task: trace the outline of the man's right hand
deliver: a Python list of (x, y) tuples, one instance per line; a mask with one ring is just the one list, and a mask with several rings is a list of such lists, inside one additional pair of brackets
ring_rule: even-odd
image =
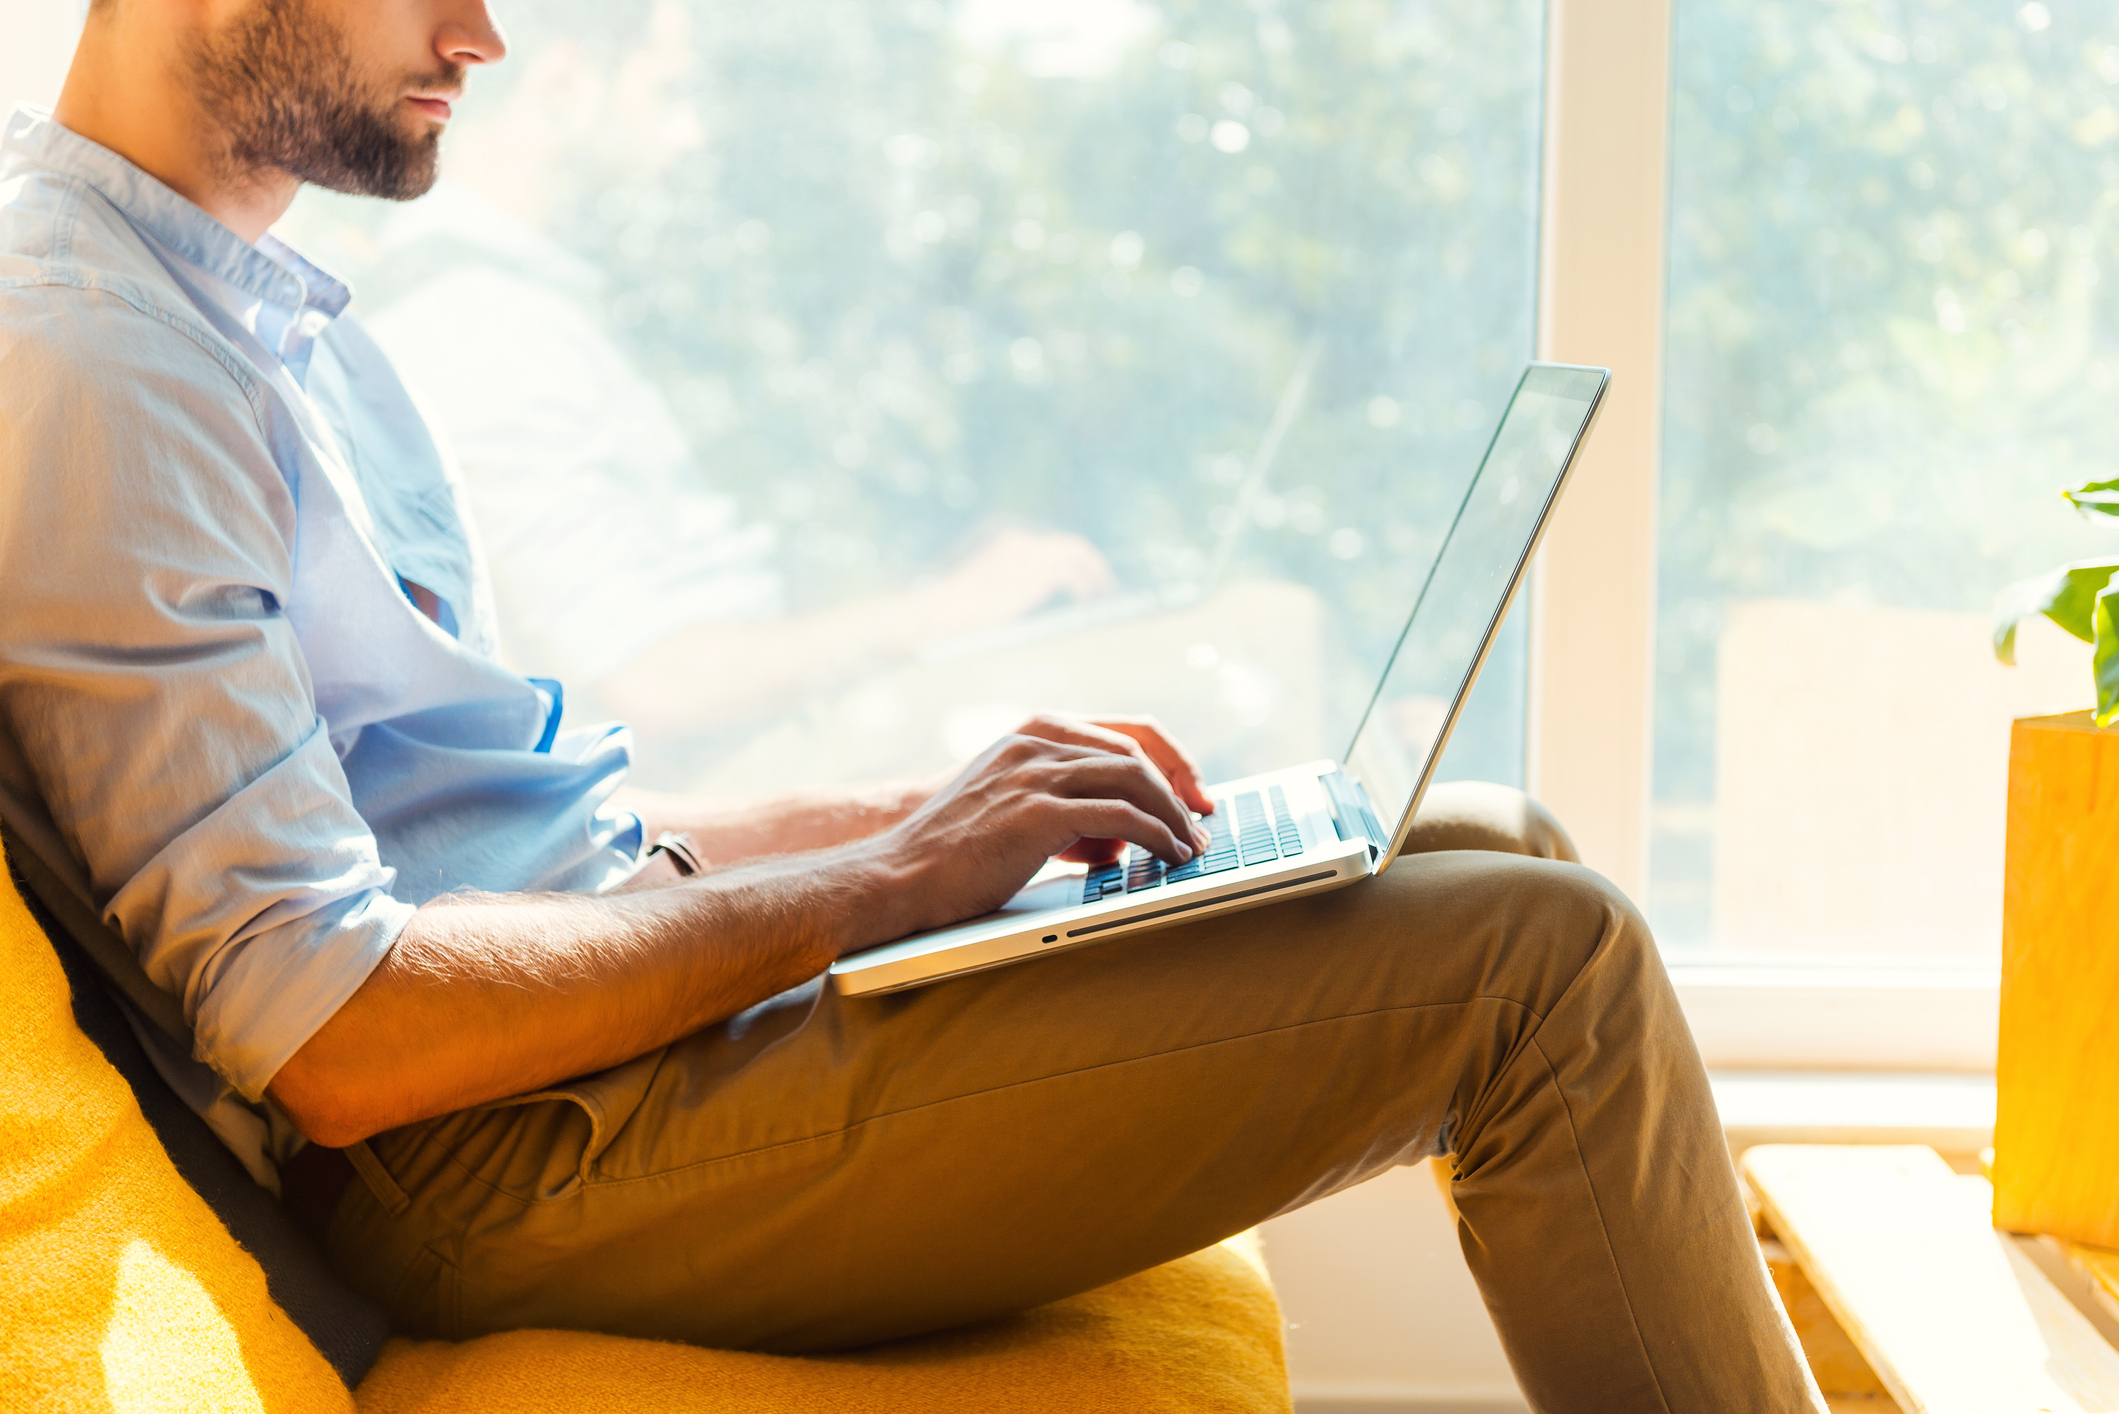
[(1087, 839), (1130, 841), (1174, 864), (1188, 861), (1207, 839), (1161, 772), (1143, 756), (1075, 742), (1012, 734), (997, 741), (907, 819), (878, 837), (847, 848), (857, 862), (877, 873), (876, 907), (865, 909), (847, 941), (849, 952), (988, 913), (999, 907), (1048, 861)]

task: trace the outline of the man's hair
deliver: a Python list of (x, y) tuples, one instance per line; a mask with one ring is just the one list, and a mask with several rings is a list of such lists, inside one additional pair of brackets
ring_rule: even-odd
[(337, 191), (406, 201), (430, 190), (438, 173), (438, 129), (413, 138), (394, 123), (392, 114), (408, 88), (454, 88), (464, 79), (460, 66), (441, 66), (431, 73), (398, 76), (384, 92), (365, 84), (345, 36), (311, 0), (257, 0), (223, 30), (200, 40), (189, 57), (191, 73), (204, 106), (221, 124), (226, 144), (223, 159), (235, 171), (273, 169)]

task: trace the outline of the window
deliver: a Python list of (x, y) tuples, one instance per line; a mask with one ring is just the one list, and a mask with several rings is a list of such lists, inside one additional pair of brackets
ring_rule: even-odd
[(2098, 7), (1844, 4), (1813, 0), (1678, 0), (1674, 30), (1667, 317), (1656, 613), (1651, 916), (1672, 955), (1840, 962), (1998, 959), (2008, 720), (2090, 704), (2087, 648), (2039, 623), (2014, 671), (1992, 660), (1986, 610), (2002, 585), (2060, 562), (2119, 549), (2119, 535), (2075, 516), (2057, 490), (2119, 473), (2119, 332), (2109, 268), (2119, 221), (2119, 22)]
[[(965, 1), (730, 8), (638, 0), (588, 15), (549, 2), (509, 6), (516, 52), (461, 107), (443, 192), (407, 208), (305, 196), (287, 230), (357, 284), (359, 310), (425, 388), (472, 477), (521, 666), (571, 678), (579, 704), (644, 720), (643, 763), (666, 782), (733, 789), (882, 774), (965, 752), (1027, 705), (1140, 705), (1199, 741), (1217, 773), (1340, 748), (1417, 568), (1533, 333), (1549, 353), (1615, 367), (1614, 394), (1540, 570), (1538, 633), (1511, 624), (1444, 772), (1527, 782), (1559, 808), (1598, 866), (1647, 902), (1711, 1059), (1971, 1067), (1989, 1063), (2007, 718), (2083, 704), (2089, 693), (2081, 648), (2032, 631), (2016, 671), (1989, 662), (1984, 607), (2005, 581), (2111, 545), (2052, 493), (2115, 470), (2110, 252), (2119, 202), (2119, 26), (2080, 6), (1705, 0), (1410, 5)], [(56, 9), (1, 0), (0, 92), (50, 97), (67, 44)], [(759, 628), (717, 672), (644, 682), (623, 670), (681, 625)], [(1049, 538), (993, 540), (1002, 525), (1082, 536), (1090, 561)], [(982, 545), (1037, 602), (995, 593)], [(566, 494), (603, 480), (647, 498)]]
[[(643, 763), (661, 783), (724, 790), (930, 767), (971, 750), (1037, 705), (1153, 710), (1195, 743), (1217, 775), (1340, 752), (1533, 340), (1543, 7), (1083, 3), (803, 3), (750, 9), (666, 1), (650, 5), (511, 7), (512, 57), (474, 82), (449, 140), (444, 187), (403, 209), (308, 193), (282, 231), (357, 286), (356, 309), (430, 401), (466, 467), (520, 666), (569, 679), (589, 709), (643, 719)], [(1445, 772), (1521, 781), (1525, 650), (1518, 622), (1490, 667)], [(805, 661), (773, 667), (768, 642), (716, 671), (772, 680), (748, 695), (698, 683), (680, 630), (781, 623)], [(1000, 526), (1080, 536), (1087, 558), (1044, 537), (1002, 541), (1011, 562), (977, 569)]]

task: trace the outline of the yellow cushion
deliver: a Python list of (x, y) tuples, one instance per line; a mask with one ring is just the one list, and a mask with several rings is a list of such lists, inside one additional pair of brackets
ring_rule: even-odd
[[(175, 1171), (122, 1079), (74, 1024), (64, 972), (0, 868), (0, 1268), (0, 1403), (9, 1408), (127, 1414), (150, 1411), (351, 1412), (355, 1402), (313, 1346), (268, 1296), (262, 1271)], [(1278, 1309), (1254, 1250), (1237, 1241), (1006, 1320), (842, 1355), (796, 1359), (571, 1332), (519, 1331), (458, 1343), (393, 1341), (356, 1394), (362, 1414), (519, 1414), (624, 1410), (640, 1414), (773, 1414), (814, 1409), (839, 1414), (921, 1414), (1096, 1411), (1130, 1414), (1285, 1414), (1290, 1409)]]
[(839, 1414), (1057, 1414), (1106, 1410), (1114, 1414), (1285, 1414), (1291, 1407), (1284, 1364), (1280, 1312), (1262, 1273), (1228, 1244), (1013, 1318), (843, 1355), (799, 1358), (706, 1350), (666, 1343), (554, 1331), (503, 1333), (458, 1344), (393, 1342), (357, 1393), (361, 1414), (556, 1414), (560, 1411), (624, 1409), (629, 1414), (774, 1414), (811, 1409)]
[(121, 1078), (74, 1024), (66, 979), (46, 939), (0, 871), (0, 1210), (0, 1404), (39, 1411), (348, 1411), (353, 1403), (333, 1371), (267, 1293), (263, 1272), (176, 1171)]

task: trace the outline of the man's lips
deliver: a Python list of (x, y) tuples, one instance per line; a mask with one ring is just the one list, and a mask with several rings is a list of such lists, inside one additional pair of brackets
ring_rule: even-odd
[(452, 109), (449, 101), (441, 98), (410, 96), (406, 101), (416, 108), (437, 120), (445, 122), (451, 117)]

